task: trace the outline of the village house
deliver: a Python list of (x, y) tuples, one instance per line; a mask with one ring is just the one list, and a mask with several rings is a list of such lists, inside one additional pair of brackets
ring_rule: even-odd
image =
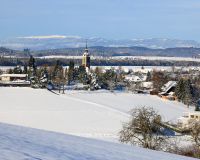
[(139, 76), (133, 75), (126, 75), (125, 78), (126, 81), (131, 82), (142, 82), (142, 80)]
[(190, 112), (184, 113), (184, 115), (182, 117), (178, 118), (178, 126), (182, 128), (189, 128), (191, 123), (195, 121), (200, 121), (200, 112), (198, 111), (194, 111), (196, 112)]
[(147, 74), (145, 73), (137, 72), (133, 72), (127, 75), (125, 75), (125, 80), (129, 82), (135, 82), (136, 83), (141, 82), (145, 82), (147, 79)]
[(169, 82), (165, 84), (162, 88), (162, 92), (159, 93), (159, 96), (165, 99), (171, 100), (175, 100), (177, 98), (174, 96), (176, 85), (177, 87), (177, 82), (175, 81), (169, 81)]
[(140, 86), (141, 88), (141, 89), (150, 91), (153, 90), (153, 82), (142, 82)]
[(0, 76), (0, 85), (3, 86), (28, 86), (30, 85), (30, 81), (28, 81), (27, 77), (29, 76), (26, 74), (3, 74), (1, 75)]

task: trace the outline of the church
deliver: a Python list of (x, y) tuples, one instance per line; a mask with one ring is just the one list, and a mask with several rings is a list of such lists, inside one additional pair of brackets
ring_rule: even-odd
[(82, 66), (83, 66), (88, 69), (90, 69), (90, 56), (89, 51), (87, 45), (87, 41), (86, 43), (86, 47), (82, 57)]

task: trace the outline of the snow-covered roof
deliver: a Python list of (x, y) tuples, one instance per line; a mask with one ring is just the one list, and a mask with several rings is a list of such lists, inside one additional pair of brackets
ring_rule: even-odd
[(125, 75), (125, 80), (131, 81), (134, 82), (141, 82), (142, 80), (139, 76), (133, 75), (127, 75), (126, 77)]
[(84, 51), (83, 56), (89, 56), (89, 51), (86, 46), (85, 53)]
[(23, 78), (27, 77), (27, 74), (3, 74), (1, 75), (0, 76), (1, 77), (14, 77)]
[(176, 81), (169, 81), (169, 82), (165, 84), (162, 88), (163, 92), (161, 93), (167, 93), (172, 87), (176, 87), (177, 83)]
[(147, 88), (153, 88), (153, 82), (142, 82), (141, 86), (142, 84), (142, 87)]
[(84, 52), (83, 55), (84, 56), (89, 56), (89, 53), (88, 52)]
[(30, 81), (21, 80), (17, 80), (15, 81), (7, 81), (9, 82), (5, 81), (1, 81), (0, 84), (9, 85), (26, 85), (30, 84)]

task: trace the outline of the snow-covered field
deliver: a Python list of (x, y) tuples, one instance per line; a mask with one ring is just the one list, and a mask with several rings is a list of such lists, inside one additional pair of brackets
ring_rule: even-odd
[(85, 91), (66, 91), (66, 94), (57, 95), (46, 90), (26, 88), (11, 88), (0, 88), (0, 95), (1, 99), (0, 104), (0, 122), (47, 130), (52, 131), (69, 134), (102, 139), (112, 140), (116, 138), (118, 133), (122, 126), (122, 123), (129, 120), (129, 111), (135, 107), (147, 106), (154, 107), (162, 116), (166, 121), (175, 120), (185, 112), (188, 111), (187, 107), (180, 103), (167, 101), (160, 99), (159, 97), (147, 95), (142, 95), (120, 92), (113, 93), (106, 91), (97, 91), (93, 92)]
[[(121, 59), (138, 60), (151, 60), (156, 61), (154, 60), (169, 61), (187, 61), (196, 62), (200, 62), (200, 59), (199, 58), (185, 57), (171, 57), (155, 56), (115, 56), (109, 57), (95, 56), (91, 56), (91, 59), (115, 59), (119, 60)], [(57, 58), (64, 59), (80, 59), (83, 57), (81, 56), (72, 56), (56, 55), (51, 55), (49, 56), (38, 57), (36, 58), (45, 59), (43, 58), (48, 59), (48, 58), (51, 59)]]
[(3, 160), (193, 160), (192, 158), (184, 157), (167, 153), (159, 152), (136, 147), (108, 142), (101, 141), (61, 134), (52, 132), (48, 132), (40, 130), (21, 127), (4, 124), (0, 124), (0, 159)]
[(187, 61), (196, 62), (200, 62), (200, 59), (199, 58), (185, 57), (170, 57), (154, 56), (117, 56), (115, 57), (111, 57), (111, 59), (127, 59), (142, 60), (151, 60), (156, 61), (154, 60), (169, 61)]
[[(174, 120), (180, 116), (183, 112), (188, 111), (187, 107), (177, 102), (164, 101), (155, 96), (145, 95), (138, 95), (130, 93), (118, 92), (112, 93), (108, 91), (97, 91), (93, 92), (85, 91), (66, 91), (66, 94), (62, 94), (58, 95), (47, 90), (26, 88), (0, 87), (0, 160), (153, 160), (157, 159), (162, 160), (192, 160), (192, 158), (183, 157), (167, 153), (158, 152), (112, 142), (117, 142), (118, 133), (122, 126), (122, 123), (128, 121), (130, 117), (129, 112), (133, 107), (148, 106), (154, 107), (162, 116), (166, 120)], [(88, 137), (93, 139), (83, 138)]]

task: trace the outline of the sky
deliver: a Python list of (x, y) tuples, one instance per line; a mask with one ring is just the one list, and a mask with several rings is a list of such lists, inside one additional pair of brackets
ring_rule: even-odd
[(86, 38), (91, 37), (99, 37), (111, 39), (124, 39), (147, 38), (168, 38), (190, 40), (196, 40), (200, 42), (200, 0), (0, 0), (0, 39), (15, 37), (46, 35), (74, 35), (81, 36)]

